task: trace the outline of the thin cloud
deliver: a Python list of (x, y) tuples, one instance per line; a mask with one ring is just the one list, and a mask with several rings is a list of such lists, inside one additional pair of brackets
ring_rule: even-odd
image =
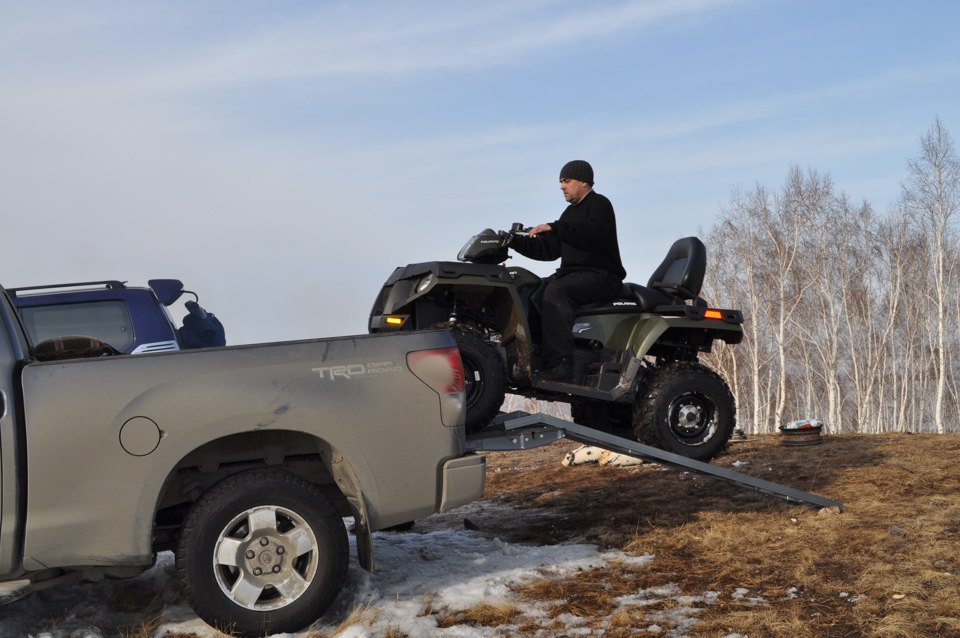
[(522, 64), (528, 59), (588, 41), (602, 41), (611, 37), (634, 34), (675, 19), (715, 12), (746, 0), (677, 0), (650, 2), (629, 2), (585, 7), (567, 2), (542, 2), (531, 5), (512, 2), (493, 2), (467, 7), (460, 4), (442, 3), (385, 4), (371, 11), (344, 13), (337, 9), (323, 9), (288, 23), (275, 23), (243, 33), (239, 38), (197, 50), (188, 64), (183, 63), (145, 78), (146, 83), (172, 90), (190, 90), (271, 81), (329, 77), (377, 77), (480, 69)]
[[(782, 93), (760, 93), (728, 101), (720, 101), (712, 105), (697, 104), (638, 124), (628, 121), (610, 121), (600, 134), (605, 143), (647, 144), (700, 136), (721, 129), (742, 128), (748, 131), (745, 135), (756, 134), (761, 130), (756, 126), (764, 121), (795, 125), (804, 118), (796, 116), (827, 105), (844, 104), (844, 110), (856, 103), (870, 104), (891, 94), (902, 94), (912, 87), (930, 87), (946, 82), (956, 82), (960, 76), (960, 63), (945, 62), (938, 65), (927, 65), (920, 67), (901, 67), (883, 70), (879, 73)], [(775, 142), (771, 145), (781, 148), (794, 149), (808, 145), (803, 143), (806, 134), (802, 132), (781, 141), (790, 143), (781, 146)], [(875, 149), (886, 146), (874, 136), (865, 141), (865, 149)], [(890, 137), (899, 143), (903, 140), (898, 134)], [(830, 131), (831, 136), (842, 131)]]

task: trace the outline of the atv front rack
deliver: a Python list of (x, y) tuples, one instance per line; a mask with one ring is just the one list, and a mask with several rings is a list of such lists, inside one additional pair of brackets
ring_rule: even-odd
[(485, 430), (467, 436), (467, 449), (475, 451), (510, 451), (530, 449), (550, 444), (564, 438), (599, 447), (652, 462), (693, 472), (789, 501), (810, 504), (821, 508), (836, 507), (843, 512), (843, 504), (837, 501), (689, 458), (572, 422), (540, 413), (532, 414), (522, 411), (507, 413), (500, 413)]

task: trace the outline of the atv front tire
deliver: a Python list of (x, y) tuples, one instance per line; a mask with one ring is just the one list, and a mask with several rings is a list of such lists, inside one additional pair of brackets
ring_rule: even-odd
[(724, 381), (718, 374), (698, 362), (673, 362), (656, 370), (644, 390), (639, 394), (634, 407), (634, 432), (640, 442), (693, 459), (706, 462), (718, 454), (728, 442), (735, 427), (735, 404), (732, 394)]
[(496, 416), (505, 399), (505, 381), (499, 356), (492, 346), (478, 334), (469, 330), (452, 329), (451, 333), (457, 344), (463, 364), (466, 400), (466, 432), (474, 433), (482, 429)]

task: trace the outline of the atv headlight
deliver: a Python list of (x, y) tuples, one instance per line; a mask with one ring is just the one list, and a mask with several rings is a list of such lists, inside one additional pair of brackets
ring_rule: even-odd
[(416, 291), (418, 294), (421, 293), (432, 285), (433, 281), (433, 274), (431, 273), (421, 279), (417, 284)]

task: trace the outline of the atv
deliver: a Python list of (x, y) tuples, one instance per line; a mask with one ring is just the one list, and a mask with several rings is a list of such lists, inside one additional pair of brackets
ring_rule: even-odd
[(539, 312), (530, 301), (542, 278), (523, 268), (506, 266), (512, 237), (527, 233), (522, 224), (514, 224), (509, 232), (486, 229), (471, 238), (458, 254), (458, 262), (425, 262), (397, 268), (382, 287), (369, 317), (369, 332), (440, 329), (450, 330), (459, 347), (465, 372), (467, 433), (475, 433), (486, 427), (498, 413), (507, 392), (530, 398), (570, 403), (572, 419), (582, 425), (630, 438), (697, 460), (708, 461), (723, 449), (735, 428), (735, 401), (723, 378), (698, 360), (699, 353), (710, 351), (715, 340), (735, 345), (743, 339), (741, 311), (712, 308), (699, 296), (706, 268), (706, 247), (696, 236), (676, 240), (646, 286), (626, 282), (619, 298), (579, 308), (574, 325), (575, 347), (572, 383), (539, 379), (535, 373), (540, 367)]

